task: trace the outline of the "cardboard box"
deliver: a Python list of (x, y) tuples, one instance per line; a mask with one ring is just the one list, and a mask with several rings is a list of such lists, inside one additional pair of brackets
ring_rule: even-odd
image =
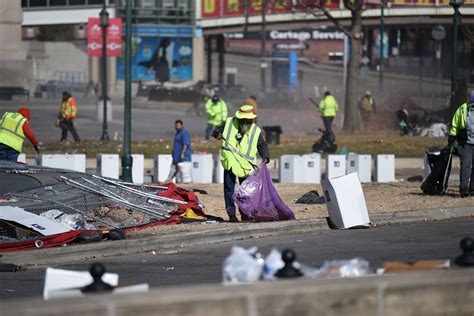
[(363, 191), (357, 173), (351, 173), (351, 174), (329, 179), (322, 180), (322, 186), (326, 201), (329, 217), (336, 228), (349, 228), (359, 226), (370, 226), (370, 221)]

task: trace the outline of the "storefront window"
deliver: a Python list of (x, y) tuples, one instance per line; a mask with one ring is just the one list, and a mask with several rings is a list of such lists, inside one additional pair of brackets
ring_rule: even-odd
[(85, 0), (69, 0), (69, 5), (84, 5), (86, 4)]
[(51, 6), (63, 6), (67, 5), (67, 1), (65, 0), (49, 0), (50, 7)]
[(47, 6), (47, 0), (30, 0), (29, 3), (30, 7), (43, 7)]

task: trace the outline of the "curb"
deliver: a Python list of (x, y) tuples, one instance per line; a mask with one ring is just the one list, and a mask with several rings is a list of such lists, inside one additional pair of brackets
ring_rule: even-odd
[[(317, 233), (322, 233), (330, 230), (325, 219), (307, 220), (246, 224), (238, 224), (232, 227), (207, 229), (202, 231), (172, 233), (161, 235), (149, 235), (140, 238), (116, 241), (107, 241), (96, 243), (44, 249), (33, 251), (25, 251), (6, 253), (1, 253), (2, 262), (11, 263), (32, 269), (55, 265), (60, 265), (76, 263), (116, 256), (130, 255), (154, 251), (158, 253), (177, 252), (187, 247), (273, 236), (279, 234), (288, 234), (312, 232)], [(443, 208), (423, 210), (391, 212), (371, 215), (372, 222), (376, 225), (398, 224), (425, 221), (432, 221), (474, 217), (474, 207), (461, 207), (457, 208)]]

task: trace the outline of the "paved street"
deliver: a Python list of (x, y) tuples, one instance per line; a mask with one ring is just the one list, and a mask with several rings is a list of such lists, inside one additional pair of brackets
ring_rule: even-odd
[[(386, 261), (414, 261), (424, 259), (453, 259), (460, 253), (459, 242), (463, 237), (472, 236), (474, 225), (474, 219), (465, 219), (435, 222), (425, 222), (409, 224), (384, 226), (360, 230), (333, 231), (319, 234), (284, 235), (267, 238), (254, 239), (233, 243), (222, 243), (189, 249), (185, 248), (182, 252), (161, 253), (154, 255), (150, 253), (132, 256), (114, 257), (103, 261), (110, 272), (120, 273), (120, 284), (148, 283), (153, 287), (162, 287), (208, 283), (220, 283), (222, 276), (222, 264), (234, 243), (246, 247), (257, 246), (265, 256), (274, 246), (280, 249), (291, 248), (297, 252), (300, 262), (310, 265), (319, 266), (327, 259), (344, 259), (358, 257), (366, 258), (373, 267), (379, 267)], [(36, 296), (40, 296), (42, 292), (44, 273), (44, 268), (29, 271), (13, 273), (0, 273), (0, 300)], [(64, 267), (79, 270), (87, 270), (90, 262)]]

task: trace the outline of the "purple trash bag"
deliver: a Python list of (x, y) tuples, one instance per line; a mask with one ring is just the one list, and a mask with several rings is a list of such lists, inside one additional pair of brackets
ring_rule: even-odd
[(271, 177), (267, 168), (266, 164), (262, 164), (259, 169), (248, 177), (233, 194), (233, 199), (238, 206), (241, 212), (248, 216), (250, 220), (259, 222), (266, 221), (288, 220), (296, 218), (292, 211), (281, 199), (273, 185)]

